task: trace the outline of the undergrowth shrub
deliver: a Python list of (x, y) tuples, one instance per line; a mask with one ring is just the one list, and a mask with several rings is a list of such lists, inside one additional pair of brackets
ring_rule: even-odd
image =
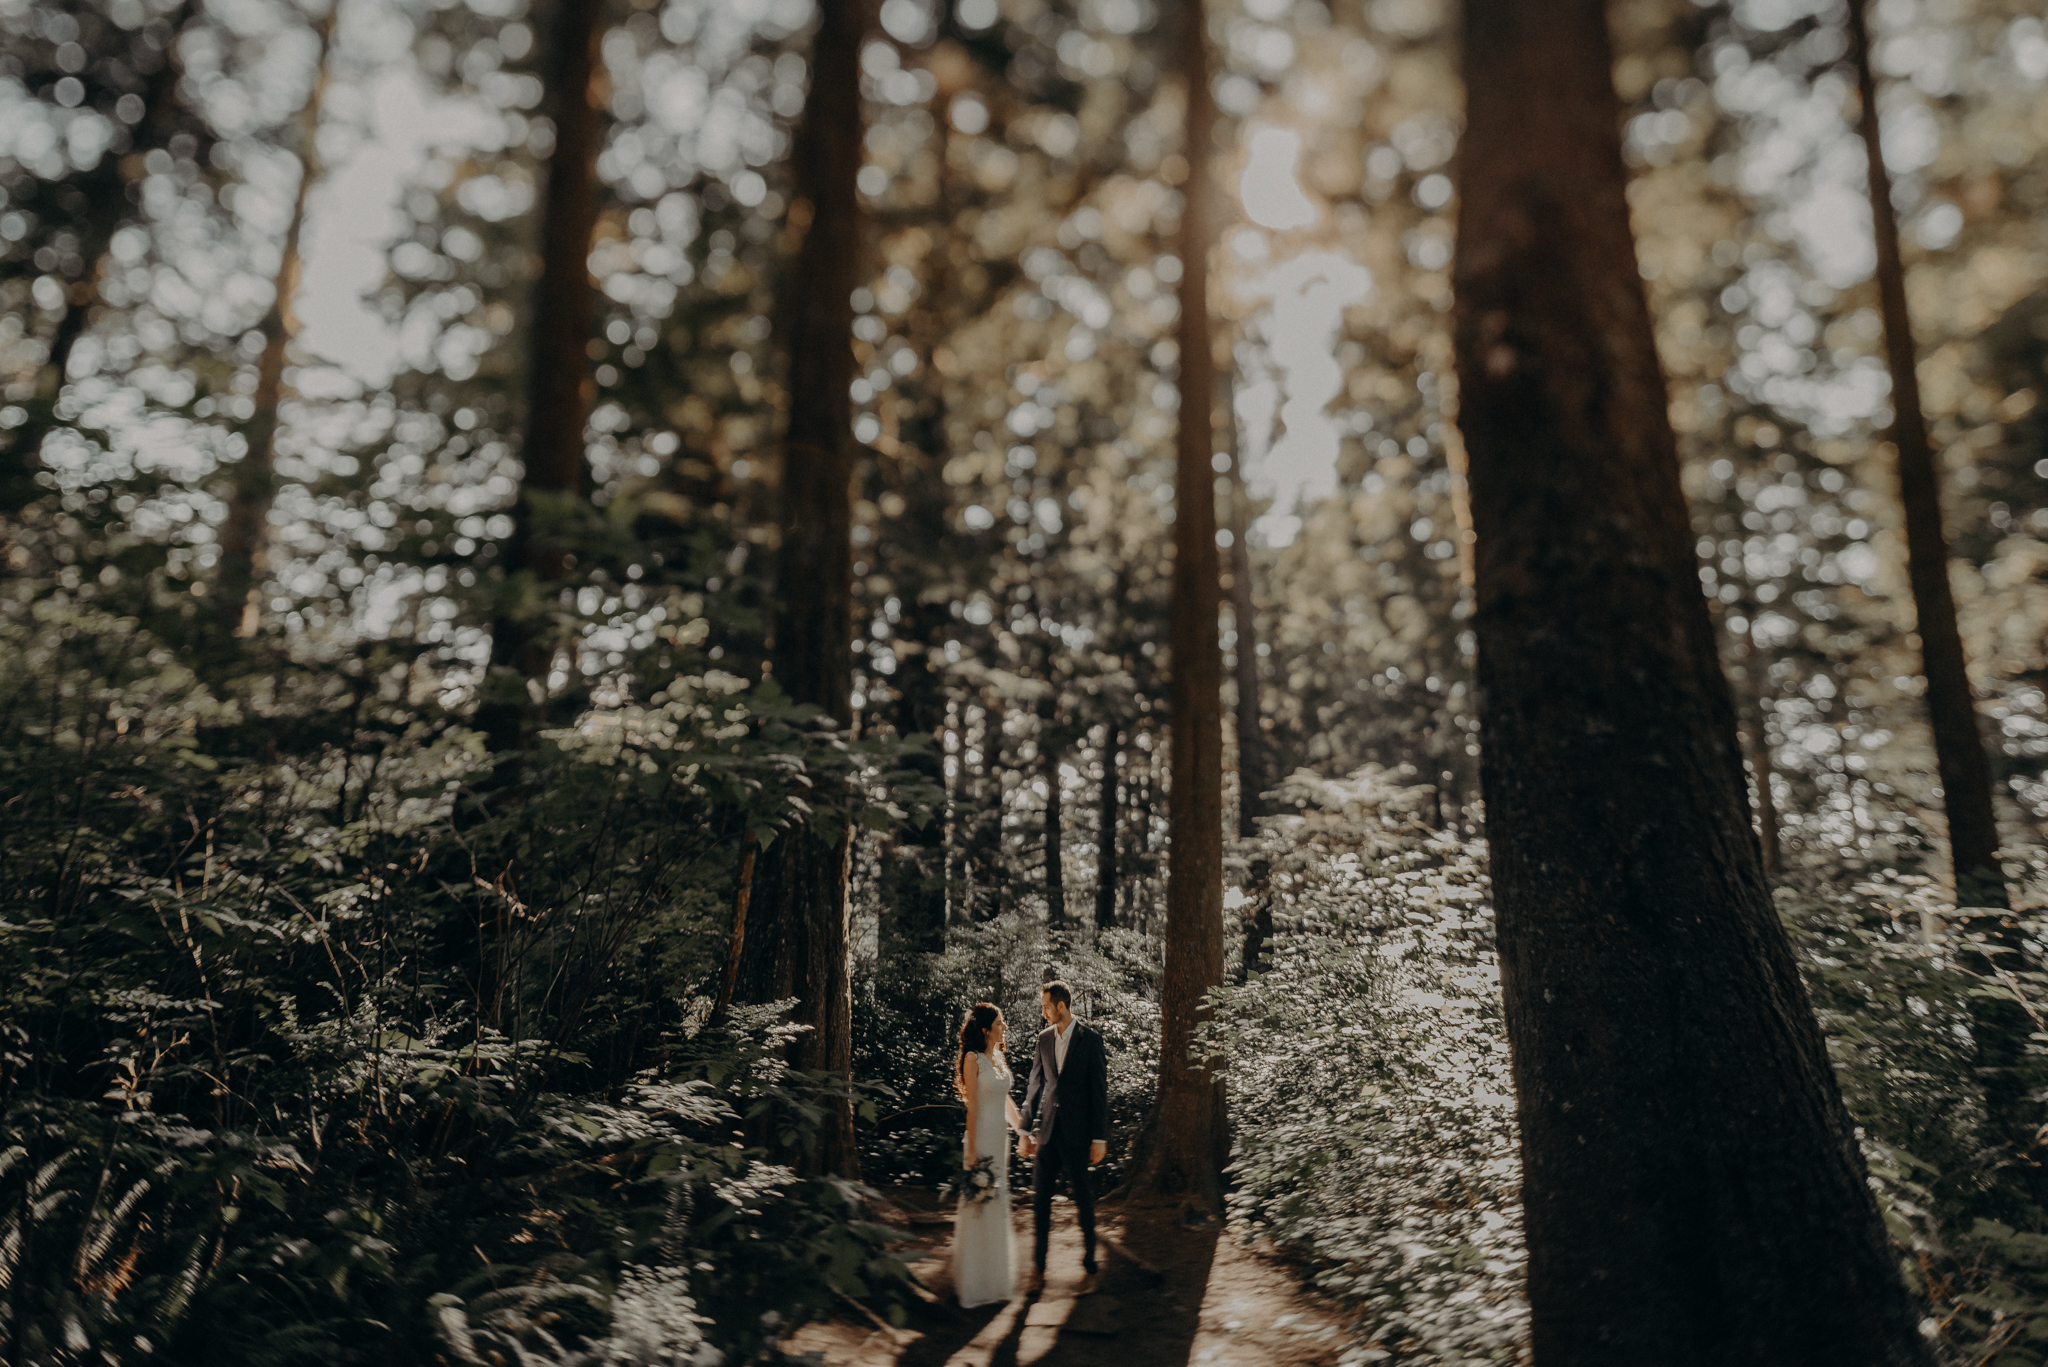
[(418, 693), (408, 660), (378, 646), (318, 665), (278, 655), (240, 677), (203, 679), (136, 623), (55, 594), (0, 602), (0, 1240), (0, 1361), (265, 1363), (745, 1361), (766, 1353), (785, 1326), (848, 1294), (888, 1305), (901, 1273), (849, 1184), (798, 1171), (842, 1082), (791, 1071), (778, 1008), (741, 1008), (714, 1027), (703, 991), (723, 958), (729, 887), (742, 833), (773, 840), (805, 787), (813, 823), (870, 816), (831, 797), (857, 769), (871, 792), (893, 791), (886, 749), (846, 742), (773, 693), (707, 667), (681, 610), (603, 698), (519, 757), (487, 755), (479, 737)]
[(1525, 1361), (1527, 1329), (1514, 1112), (1480, 846), (1429, 832), (1420, 822), (1430, 795), (1373, 766), (1338, 782), (1298, 773), (1277, 794), (1299, 814), (1263, 820), (1260, 838), (1235, 853), (1271, 865), (1266, 885), (1276, 932), (1267, 970), (1219, 993), (1210, 1034), (1225, 1055), (1234, 1135), (1232, 1210), (1249, 1237), (1265, 1237), (1305, 1265), (1317, 1285), (1357, 1308), (1362, 1318), (1348, 1361)]
[(1110, 1105), (1110, 1156), (1097, 1170), (1097, 1189), (1112, 1190), (1122, 1179), (1128, 1143), (1141, 1129), (1156, 1092), (1159, 1039), (1157, 989), (1162, 950), (1156, 939), (1126, 928), (1103, 931), (1051, 929), (1029, 913), (1013, 911), (989, 920), (952, 926), (943, 953), (898, 952), (863, 958), (856, 966), (855, 1076), (888, 1085), (896, 1106), (861, 1131), (863, 1175), (872, 1181), (935, 1187), (959, 1167), (966, 1115), (951, 1085), (960, 1025), (971, 1004), (987, 999), (1001, 1007), (1009, 1025), (1006, 1058), (1015, 1076), (1014, 1093), (1021, 1105), (1042, 1021), (1039, 986), (1057, 977), (1073, 988), (1075, 1014), (1103, 1036), (1107, 1056)]
[[(1528, 1360), (1517, 1144), (1483, 841), (1426, 828), (1427, 790), (1399, 785), (1400, 776), (1369, 768), (1338, 782), (1299, 772), (1277, 796), (1296, 813), (1262, 821), (1261, 836), (1232, 850), (1238, 867), (1272, 870), (1253, 896), (1268, 898), (1277, 934), (1266, 971), (1219, 993), (1211, 1034), (1226, 1057), (1235, 1137), (1232, 1207), (1250, 1237), (1266, 1237), (1361, 1314), (1348, 1362), (1439, 1363)], [(2048, 978), (2039, 969), (2048, 923), (2032, 905), (2015, 918), (2027, 947), (1987, 980), (1958, 956), (1985, 932), (1946, 901), (1942, 884), (1919, 870), (1904, 841), (1880, 869), (1856, 851), (1806, 846), (1775, 892), (1908, 1285), (1925, 1305), (1923, 1327), (1946, 1365), (2039, 1367), (2048, 1362), (2048, 1221), (2029, 1193), (2032, 1156), (1986, 1142), (1969, 1007), (1984, 994), (2019, 994), (2038, 1020), (2048, 1019)], [(2042, 1031), (2029, 1062), (2033, 1095), (2048, 1095)]]

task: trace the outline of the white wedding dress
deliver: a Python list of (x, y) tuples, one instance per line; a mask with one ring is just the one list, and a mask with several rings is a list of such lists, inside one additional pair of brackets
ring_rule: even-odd
[(1015, 1292), (1017, 1276), (1015, 1236), (1011, 1220), (1007, 1113), (1013, 1079), (1010, 1073), (981, 1053), (969, 1054), (977, 1100), (975, 1133), (969, 1138), (975, 1158), (989, 1158), (995, 1179), (995, 1197), (982, 1203), (961, 1202), (956, 1213), (953, 1255), (953, 1275), (961, 1306), (970, 1308), (1009, 1300)]

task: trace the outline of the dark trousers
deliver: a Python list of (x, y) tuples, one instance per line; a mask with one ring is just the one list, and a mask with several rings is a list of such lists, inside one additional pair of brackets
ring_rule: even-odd
[(1095, 1196), (1088, 1158), (1091, 1140), (1085, 1136), (1069, 1136), (1057, 1116), (1049, 1138), (1037, 1153), (1033, 1180), (1034, 1266), (1042, 1272), (1046, 1265), (1050, 1237), (1051, 1207), (1057, 1181), (1064, 1174), (1083, 1234), (1085, 1261), (1092, 1266), (1096, 1255)]

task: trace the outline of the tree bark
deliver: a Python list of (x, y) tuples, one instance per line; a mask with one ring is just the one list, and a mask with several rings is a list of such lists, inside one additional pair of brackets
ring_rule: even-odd
[[(862, 118), (858, 61), (871, 10), (867, 0), (823, 0), (812, 54), (810, 91), (791, 155), (797, 196), (791, 210), (805, 230), (788, 288), (792, 319), (788, 340), (789, 407), (782, 473), (772, 676), (794, 701), (815, 705), (839, 727), (850, 726), (853, 601), (851, 511), (854, 442), (851, 430), (852, 308), (861, 220), (855, 178), (862, 163)], [(755, 934), (774, 936), (789, 948), (787, 988), (774, 995), (798, 998), (792, 1019), (812, 1028), (797, 1044), (797, 1066), (847, 1077), (851, 1071), (851, 946), (847, 882), (852, 836), (828, 844), (813, 830), (800, 828), (780, 842), (777, 876), (755, 892)], [(822, 1171), (859, 1176), (851, 1105), (841, 1103), (829, 1116), (816, 1162)]]
[(584, 490), (586, 418), (594, 390), (588, 351), (594, 323), (594, 293), (587, 263), (597, 220), (598, 190), (595, 163), (603, 137), (604, 115), (595, 97), (603, 32), (601, 0), (561, 0), (552, 35), (545, 107), (554, 123), (555, 145), (549, 164), (541, 221), (541, 268), (533, 296), (521, 486), (513, 513), (514, 531), (501, 550), (507, 598), (494, 615), (492, 663), (501, 678), (476, 717), (495, 750), (513, 750), (524, 746), (529, 715), (528, 680), (544, 679), (553, 655), (535, 627), (537, 610), (527, 583), (550, 584), (563, 579), (573, 559), (560, 525), (570, 505)]
[[(922, 827), (898, 829), (883, 855), (882, 880), (892, 914), (894, 939), (899, 946), (922, 952), (938, 952), (944, 948), (947, 919), (947, 814), (943, 802)], [(943, 605), (908, 603), (897, 640), (916, 646), (915, 651), (899, 651), (895, 724), (899, 737), (925, 735), (932, 743), (924, 751), (906, 754), (898, 762), (943, 790), (945, 786), (943, 739), (947, 704), (943, 687), (943, 630), (950, 620)]]
[(1045, 778), (1047, 793), (1044, 815), (1044, 860), (1048, 923), (1056, 928), (1066, 924), (1066, 906), (1063, 859), (1063, 811), (1059, 755), (1049, 747), (1045, 756)]
[(1782, 872), (1782, 855), (1780, 839), (1780, 824), (1772, 785), (1773, 771), (1765, 718), (1760, 702), (1752, 708), (1748, 724), (1744, 729), (1744, 746), (1753, 782), (1762, 868), (1767, 877), (1774, 878)]
[(1121, 739), (1119, 723), (1113, 719), (1105, 724), (1105, 736), (1101, 752), (1103, 771), (1099, 795), (1094, 903), (1094, 920), (1098, 932), (1113, 928), (1116, 922), (1117, 826), (1120, 811), (1117, 796), (1117, 763)]
[[(905, 755), (900, 762), (938, 786), (947, 786), (940, 733), (947, 723), (944, 647), (955, 626), (949, 610), (951, 595), (927, 591), (951, 571), (950, 489), (942, 474), (947, 458), (948, 405), (939, 356), (962, 295), (954, 279), (955, 259), (946, 251), (928, 257), (924, 288), (904, 323), (904, 333), (918, 352), (917, 384), (900, 389), (900, 435), (887, 470), (904, 507), (880, 538), (876, 559), (901, 594), (902, 616), (892, 633), (900, 668), (890, 680), (896, 691), (895, 726), (899, 736), (926, 735), (933, 739), (929, 751)], [(948, 917), (948, 816), (941, 810), (923, 828), (899, 829), (884, 856), (883, 879), (899, 945), (922, 952), (943, 951)], [(936, 220), (947, 224), (963, 207), (955, 193), (957, 173), (950, 156), (951, 124), (941, 120), (934, 136), (937, 162)], [(938, 93), (943, 101), (957, 89), (950, 80)]]
[(1247, 983), (1253, 974), (1266, 971), (1265, 961), (1274, 933), (1271, 898), (1268, 885), (1271, 871), (1270, 860), (1256, 859), (1250, 864), (1246, 903), (1241, 922), (1243, 936), (1238, 980), (1239, 986)]
[[(1895, 448), (1927, 702), (1948, 826), (1957, 907), (1992, 909), (1995, 914), (1977, 918), (1994, 948), (1991, 954), (1965, 949), (1965, 965), (1995, 982), (2000, 969), (1993, 956), (2017, 966), (2025, 939), (2006, 914), (2010, 898), (2000, 862), (1990, 766), (1975, 707), (1954, 601), (1942, 518), (1939, 472), (1922, 409), (1911, 320), (1889, 174), (1883, 156), (1864, 0), (1851, 0), (1848, 9), (1850, 45), (1860, 99), (1858, 129), (1865, 146), (1879, 291), (1894, 414), (1889, 436)], [(2017, 999), (1971, 998), (1972, 1031), (1991, 1134), (2026, 1159), (2036, 1147), (2044, 1109), (2030, 1100), (2026, 1062), (2032, 1020)], [(2024, 1175), (2037, 1200), (2048, 1199), (2048, 1175), (2031, 1166)]]
[(730, 1011), (745, 950), (747, 922), (759, 846), (753, 833), (750, 829), (743, 837), (734, 895), (734, 907), (727, 962), (710, 1018), (713, 1025), (722, 1022)]
[(1744, 601), (1742, 608), (1747, 625), (1741, 640), (1744, 685), (1740, 692), (1742, 703), (1738, 720), (1744, 752), (1750, 769), (1755, 800), (1762, 867), (1767, 877), (1775, 878), (1782, 870), (1780, 826), (1772, 783), (1773, 767), (1763, 704), (1762, 669), (1754, 635), (1756, 604)]
[(1231, 605), (1236, 636), (1234, 677), (1236, 685), (1235, 736), (1238, 758), (1238, 835), (1244, 839), (1257, 835), (1257, 818), (1265, 813), (1264, 794), (1272, 784), (1267, 744), (1261, 722), (1256, 623), (1247, 535), (1249, 498), (1242, 469), (1234, 406), (1234, 384), (1227, 370), (1219, 381), (1223, 425), (1222, 442), (1230, 457)]
[(267, 518), (276, 494), (275, 447), (288, 346), (297, 329), (292, 307), (301, 275), (300, 243), (311, 190), (321, 174), (317, 156), (317, 135), (326, 86), (336, 10), (332, 8), (316, 24), (318, 49), (313, 83), (300, 117), (298, 157), (302, 172), (282, 243), (273, 301), (259, 325), (264, 345), (259, 359), (252, 417), (245, 429), (246, 453), (232, 470), (232, 485), (219, 535), (218, 587), (213, 597), (215, 610), (232, 619), (237, 636), (253, 637), (261, 621), (261, 577), (267, 567)]
[(1992, 798), (1992, 777), (1974, 704), (1949, 575), (1948, 549), (1942, 523), (1939, 476), (1921, 404), (1915, 351), (1889, 174), (1882, 157), (1874, 77), (1870, 61), (1864, 0), (1851, 0), (1848, 9), (1851, 49), (1860, 97), (1859, 132), (1865, 145), (1877, 262), (1877, 276), (1894, 413), (1890, 436), (1896, 450), (1912, 587), (1927, 684), (1927, 700), (1948, 825), (1958, 905), (2004, 908), (2008, 905)]
[(1162, 1047), (1154, 1133), (1133, 1188), (1182, 1198), (1205, 1211), (1220, 1210), (1222, 1172), (1228, 1144), (1219, 1060), (1194, 1057), (1195, 1030), (1209, 1016), (1204, 999), (1223, 977), (1220, 584), (1217, 560), (1211, 409), (1216, 391), (1207, 291), (1211, 213), (1209, 179), (1215, 112), (1210, 88), (1204, 4), (1189, 0), (1180, 7), (1179, 64), (1188, 99), (1183, 152), (1188, 164), (1180, 240), (1179, 394), (1171, 618), (1169, 845), (1165, 960), (1161, 988)]
[(1455, 338), (1473, 511), (1484, 792), (1520, 1133), (1535, 1362), (1582, 1367), (1925, 1364), (1931, 1360), (1888, 1247), (1852, 1125), (1759, 864), (1729, 698), (1697, 570), (1664, 387), (1630, 233), (1609, 36), (1600, 0), (1466, 0), (1463, 24), (1467, 110), (1457, 248)]

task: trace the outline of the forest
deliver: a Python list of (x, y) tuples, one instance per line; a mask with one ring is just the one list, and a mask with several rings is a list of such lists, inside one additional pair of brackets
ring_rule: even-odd
[[(2048, 1366), (2048, 294), (2048, 17), (2012, 0), (0, 0), (0, 1363), (1104, 1367)], [(1108, 1124), (1100, 1293), (1062, 1200), (1044, 1291), (977, 1311), (953, 1303), (947, 1245), (962, 1187), (961, 1030), (976, 1002), (1001, 1008), (1021, 1100), (1054, 980), (1104, 1046)]]

